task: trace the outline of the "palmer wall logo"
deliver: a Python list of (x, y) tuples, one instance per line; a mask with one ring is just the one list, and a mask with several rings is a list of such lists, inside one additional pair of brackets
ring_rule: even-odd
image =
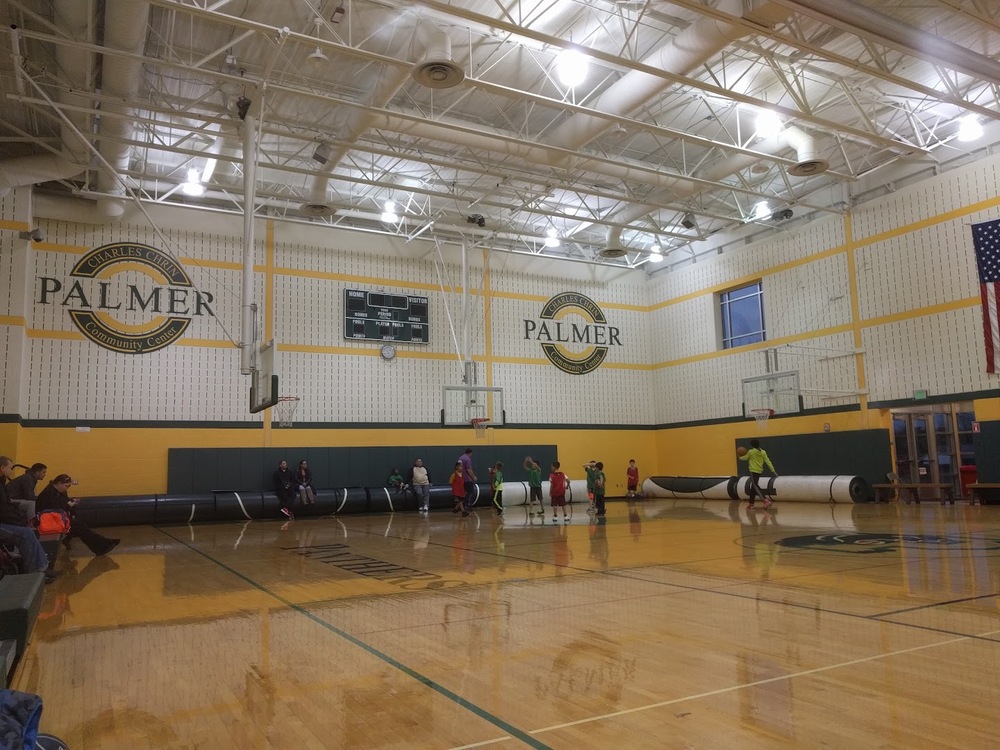
[(581, 375), (595, 371), (604, 361), (611, 346), (621, 346), (619, 329), (609, 325), (603, 311), (594, 301), (579, 293), (563, 292), (546, 301), (538, 319), (524, 319), (524, 339), (539, 341), (544, 354), (553, 365), (568, 374)]
[(179, 340), (195, 317), (215, 315), (210, 306), (213, 301), (212, 294), (195, 290), (184, 268), (175, 260), (156, 248), (138, 243), (121, 242), (104, 245), (88, 252), (75, 265), (66, 279), (39, 277), (38, 304), (65, 306), (72, 321), (84, 336), (100, 346), (112, 351), (131, 354), (144, 354), (162, 349)]

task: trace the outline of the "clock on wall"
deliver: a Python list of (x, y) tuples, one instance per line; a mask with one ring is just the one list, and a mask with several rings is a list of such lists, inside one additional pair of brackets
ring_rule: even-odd
[(382, 358), (387, 361), (390, 361), (394, 359), (396, 355), (396, 348), (392, 345), (386, 344), (381, 347), (380, 352)]

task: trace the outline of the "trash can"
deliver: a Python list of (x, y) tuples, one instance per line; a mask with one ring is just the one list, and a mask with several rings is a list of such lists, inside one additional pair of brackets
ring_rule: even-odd
[(969, 485), (977, 482), (977, 467), (974, 465), (963, 465), (959, 467), (961, 488), (963, 498), (967, 498), (971, 495), (967, 485)]

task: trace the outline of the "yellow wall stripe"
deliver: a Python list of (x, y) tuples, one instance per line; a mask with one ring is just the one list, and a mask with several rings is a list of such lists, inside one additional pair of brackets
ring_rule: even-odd
[(0, 325), (13, 326), (17, 326), (24, 327), (26, 322), (24, 316), (0, 316)]

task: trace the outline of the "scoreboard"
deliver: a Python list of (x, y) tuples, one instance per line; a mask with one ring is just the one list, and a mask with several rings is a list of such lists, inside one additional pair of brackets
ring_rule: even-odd
[(425, 344), (429, 341), (428, 320), (428, 297), (402, 295), (360, 290), (344, 289), (345, 339), (383, 341)]

